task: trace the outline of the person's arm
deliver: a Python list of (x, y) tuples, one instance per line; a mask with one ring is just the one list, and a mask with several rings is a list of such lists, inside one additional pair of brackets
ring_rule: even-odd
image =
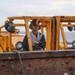
[(46, 43), (45, 36), (43, 34), (39, 43), (39, 46), (44, 47), (45, 47)]
[(40, 43), (42, 43), (46, 42), (45, 37), (43, 34), (40, 41)]
[(28, 51), (29, 50), (28, 45), (27, 35), (26, 37), (25, 35), (22, 46), (24, 51)]

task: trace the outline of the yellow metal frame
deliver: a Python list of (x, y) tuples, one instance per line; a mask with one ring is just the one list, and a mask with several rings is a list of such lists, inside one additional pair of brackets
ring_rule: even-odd
[[(29, 30), (28, 25), (29, 20), (36, 19), (40, 19), (43, 24), (42, 27), (42, 33), (43, 31), (43, 27), (45, 27), (47, 32), (46, 39), (46, 50), (51, 50), (51, 17), (37, 16), (20, 16), (18, 17), (8, 17), (9, 21), (11, 19), (15, 20), (13, 19), (20, 19), (25, 21), (26, 35), (27, 33), (28, 42), (30, 51), (32, 51), (32, 45), (31, 41), (30, 34)], [(50, 34), (50, 35), (49, 36), (49, 34)]]
[[(24, 24), (14, 24), (14, 26), (24, 26), (25, 27), (28, 40), (28, 43), (30, 51), (34, 50), (32, 49), (32, 45), (30, 35), (29, 27), (28, 26), (28, 22), (33, 19), (40, 19), (42, 23), (41, 33), (42, 31), (42, 34), (44, 30), (42, 29), (45, 28), (46, 28), (47, 33), (46, 34), (46, 50), (51, 50), (51, 17), (39, 16), (17, 16), (13, 17), (8, 17), (9, 21), (20, 20), (24, 20)], [(11, 42), (12, 38), (12, 34), (10, 32), (9, 34), (9, 44), (8, 42), (9, 47), (9, 51), (12, 51), (12, 46), (11, 48), (12, 44), (12, 40)], [(3, 27), (0, 27), (0, 32), (1, 30), (1, 29), (5, 26), (1, 26)]]
[[(53, 17), (41, 16), (16, 16), (12, 17), (8, 17), (9, 21), (19, 20), (23, 20), (24, 22), (24, 24), (14, 24), (14, 26), (24, 26), (25, 28), (28, 40), (28, 43), (30, 51), (33, 51), (32, 46), (30, 35), (29, 27), (28, 26), (28, 22), (33, 19), (40, 19), (42, 23), (41, 28), (41, 32), (44, 33), (44, 28), (46, 28), (46, 49), (47, 51), (52, 50), (58, 50), (62, 49), (60, 45), (60, 39), (59, 41), (60, 37), (60, 33), (61, 31), (63, 41), (63, 45), (64, 45), (63, 49), (67, 49), (68, 48), (65, 35), (63, 27), (68, 26), (75, 26), (72, 24), (62, 24), (62, 22), (75, 22), (75, 17), (73, 16), (57, 16)], [(7, 38), (7, 40), (3, 42), (7, 43), (3, 46), (5, 48), (2, 48), (1, 44), (2, 45), (3, 44), (0, 43), (0, 45), (2, 49), (4, 51), (6, 51), (6, 46), (9, 45), (9, 51), (12, 51), (12, 35), (13, 34), (9, 33), (9, 36), (4, 36), (2, 34), (0, 34), (0, 36), (3, 36), (2, 38), (1, 37), (0, 40), (1, 43), (1, 41), (1, 39), (5, 38)], [(4, 25), (0, 27), (0, 33), (3, 31), (1, 30), (4, 26)]]
[(57, 21), (56, 28), (56, 33), (55, 31), (56, 35), (56, 46), (55, 50), (59, 50), (60, 48), (60, 43), (59, 39), (61, 38), (59, 38), (60, 34), (60, 30), (61, 32), (64, 46), (63, 50), (64, 49), (68, 49), (68, 47), (65, 35), (63, 27), (71, 27), (75, 26), (74, 24), (61, 24), (64, 22), (75, 22), (75, 16), (57, 16), (55, 17), (56, 19), (56, 23)]

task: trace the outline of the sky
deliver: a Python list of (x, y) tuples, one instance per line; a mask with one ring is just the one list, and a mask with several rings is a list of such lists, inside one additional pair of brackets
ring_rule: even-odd
[(0, 0), (0, 26), (4, 24), (4, 21), (8, 18), (6, 17), (15, 16), (75, 16), (75, 0)]

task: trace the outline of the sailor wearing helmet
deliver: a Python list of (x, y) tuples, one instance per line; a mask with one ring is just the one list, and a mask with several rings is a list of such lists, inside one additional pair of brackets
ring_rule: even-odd
[[(30, 33), (31, 40), (32, 42), (33, 50), (39, 50), (45, 47), (46, 42), (45, 41), (45, 36), (41, 33), (37, 31), (41, 28), (40, 25), (37, 25), (42, 23), (36, 19), (33, 19), (30, 24), (29, 27), (32, 31)], [(29, 51), (28, 44), (27, 36), (26, 35), (23, 41), (23, 50), (25, 51)]]

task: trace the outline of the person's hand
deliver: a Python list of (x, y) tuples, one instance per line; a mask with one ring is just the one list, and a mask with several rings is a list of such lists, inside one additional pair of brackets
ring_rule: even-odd
[(39, 44), (39, 42), (35, 42), (32, 44)]

